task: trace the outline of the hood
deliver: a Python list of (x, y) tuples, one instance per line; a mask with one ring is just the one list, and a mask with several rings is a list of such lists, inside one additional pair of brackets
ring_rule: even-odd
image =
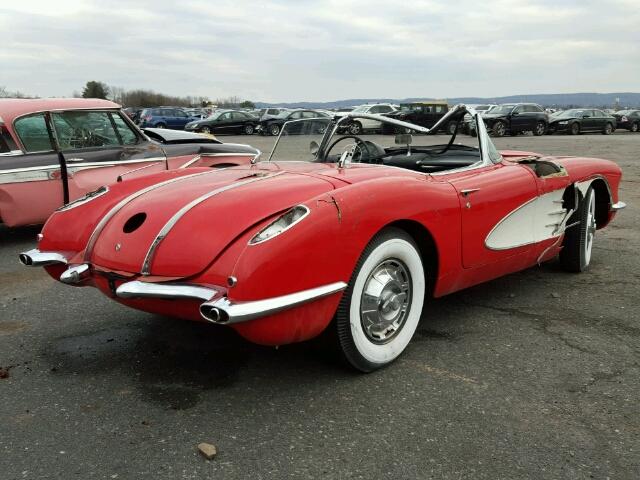
[(489, 120), (494, 119), (503, 118), (507, 116), (507, 114), (487, 113), (483, 114), (481, 114), (481, 118)]
[(148, 192), (132, 200), (119, 210), (105, 226), (96, 242), (91, 255), (91, 263), (109, 270), (140, 273), (147, 258), (151, 259), (146, 271), (152, 275), (171, 277), (187, 277), (201, 272), (237, 237), (256, 224), (297, 204), (301, 203), (334, 188), (329, 179), (285, 171), (253, 170), (249, 168), (232, 168), (224, 170), (201, 172), (186, 180), (166, 185)]
[(579, 118), (576, 116), (565, 116), (561, 117), (555, 116), (553, 116), (549, 118), (549, 122), (552, 123), (556, 123), (562, 121), (569, 121), (574, 120)]

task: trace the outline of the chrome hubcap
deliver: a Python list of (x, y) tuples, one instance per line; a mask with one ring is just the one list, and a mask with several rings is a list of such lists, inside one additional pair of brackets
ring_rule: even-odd
[(360, 308), (360, 314), (363, 331), (371, 342), (380, 344), (388, 342), (402, 329), (408, 314), (411, 301), (411, 278), (407, 267), (401, 261), (394, 259), (387, 259), (374, 268), (365, 283)]
[(593, 242), (596, 230), (595, 213), (595, 196), (592, 192), (589, 198), (589, 202), (588, 206), (586, 223), (587, 223), (585, 231), (585, 265), (589, 265), (592, 250)]

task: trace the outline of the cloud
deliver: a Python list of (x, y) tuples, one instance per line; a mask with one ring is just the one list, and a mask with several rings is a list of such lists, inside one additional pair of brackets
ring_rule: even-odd
[(418, 0), (400, 3), (383, 0), (331, 0), (320, 2), (305, 0), (265, 0), (260, 2), (191, 0), (169, 1), (80, 0), (56, 2), (33, 0), (22, 4), (0, 5), (0, 31), (4, 31), (0, 60), (0, 84), (10, 89), (38, 95), (68, 95), (92, 79), (127, 88), (148, 88), (170, 94), (218, 97), (233, 95), (264, 101), (303, 100), (328, 100), (353, 97), (468, 96), (493, 96), (523, 93), (586, 91), (634, 91), (640, 74), (640, 29), (640, 12), (633, 0), (594, 1), (496, 0), (491, 2)]

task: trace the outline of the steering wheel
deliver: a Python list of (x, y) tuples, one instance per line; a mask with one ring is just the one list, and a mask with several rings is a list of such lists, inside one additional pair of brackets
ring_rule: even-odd
[[(359, 151), (359, 158), (358, 162), (362, 163), (366, 163), (370, 155), (369, 147), (365, 141), (354, 135), (347, 135), (338, 138), (329, 145), (326, 150), (325, 154), (325, 158), (328, 158), (331, 151), (340, 141), (351, 138), (355, 140), (356, 144), (354, 150), (356, 147)], [(356, 157), (356, 152), (354, 151), (352, 158), (355, 159)], [(366, 151), (366, 159), (362, 157)]]

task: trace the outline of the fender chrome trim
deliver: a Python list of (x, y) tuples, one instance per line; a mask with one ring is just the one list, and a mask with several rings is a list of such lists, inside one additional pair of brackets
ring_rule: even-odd
[(55, 252), (42, 252), (37, 249), (33, 249), (19, 254), (19, 260), (23, 265), (37, 267), (58, 264), (67, 264), (67, 259), (62, 254)]
[(286, 295), (262, 300), (234, 303), (226, 297), (203, 303), (200, 307), (200, 312), (203, 318), (212, 323), (229, 325), (249, 321), (285, 310), (344, 290), (348, 286), (344, 281), (334, 283)]
[(625, 208), (627, 203), (620, 201), (616, 203), (611, 205), (610, 210), (613, 212), (619, 211)]
[(170, 299), (183, 299), (210, 300), (218, 291), (208, 287), (190, 284), (172, 284), (152, 283), (137, 281), (132, 281), (121, 284), (116, 290), (116, 296), (122, 298), (130, 299), (143, 298)]

